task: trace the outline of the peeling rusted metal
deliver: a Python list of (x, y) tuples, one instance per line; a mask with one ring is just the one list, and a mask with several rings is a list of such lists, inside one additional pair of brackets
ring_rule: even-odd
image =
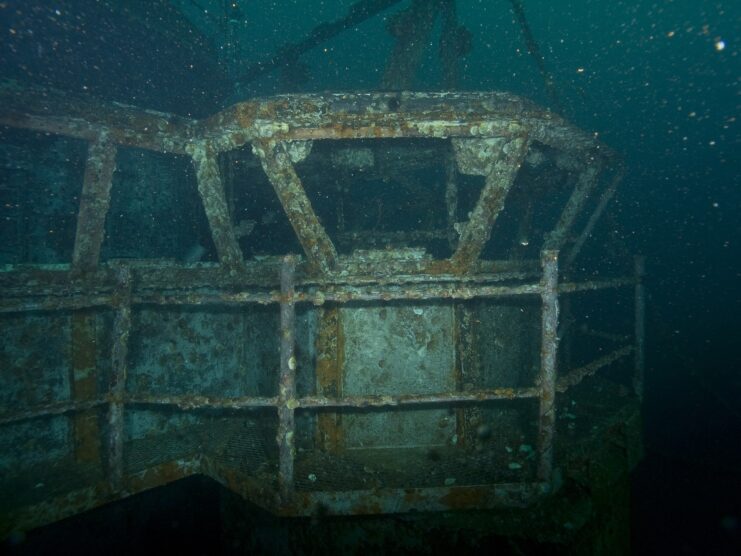
[(204, 142), (195, 142), (188, 145), (187, 149), (192, 158), (196, 171), (198, 191), (210, 226), (212, 238), (217, 251), (220, 264), (230, 268), (241, 266), (243, 258), (230, 217), (216, 155), (210, 145)]
[(313, 209), (293, 166), (290, 148), (288, 144), (265, 141), (253, 143), (253, 151), (258, 156), (267, 175), (304, 250), (309, 263), (318, 271), (325, 274), (333, 269), (337, 256), (336, 249), (320, 222)]
[(76, 271), (88, 271), (96, 268), (99, 262), (101, 247), (105, 231), (105, 219), (110, 204), (111, 184), (116, 161), (117, 147), (109, 140), (107, 132), (103, 132), (99, 138), (89, 145), (78, 215), (72, 262), (72, 268)]
[(540, 393), (538, 446), (539, 457), (538, 468), (538, 479), (550, 484), (553, 465), (553, 447), (555, 431), (556, 413), (555, 395), (556, 391), (556, 364), (558, 317), (558, 251), (543, 251), (541, 257), (543, 272), (541, 283), (542, 315), (541, 346), (541, 366), (538, 381)]
[(279, 450), (279, 462), (278, 471), (279, 487), (283, 501), (287, 502), (292, 498), (294, 489), (293, 483), (295, 452), (295, 436), (296, 378), (297, 360), (295, 354), (295, 312), (294, 287), (295, 257), (288, 255), (284, 259), (281, 275), (280, 334), (280, 371), (278, 389), (278, 422), (277, 439)]

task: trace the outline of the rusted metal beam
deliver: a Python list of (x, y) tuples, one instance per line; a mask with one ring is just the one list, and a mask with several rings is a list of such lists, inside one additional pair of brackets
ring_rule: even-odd
[(636, 281), (632, 278), (612, 278), (614, 279), (577, 282), (567, 282), (559, 284), (558, 289), (558, 294), (566, 294), (583, 292), (588, 291), (594, 291), (632, 286)]
[(63, 415), (68, 413), (83, 412), (100, 407), (108, 403), (108, 399), (96, 399), (85, 401), (72, 401), (58, 402), (19, 411), (8, 412), (0, 415), (0, 425), (4, 425), (43, 417), (58, 415)]
[(439, 44), (440, 63), (442, 71), (442, 90), (455, 90), (460, 88), (461, 60), (471, 50), (472, 35), (466, 28), (460, 25), (457, 17), (456, 0), (445, 0), (442, 5), (441, 20), (441, 30)]
[(127, 267), (123, 266), (118, 269), (119, 286), (116, 315), (114, 319), (112, 336), (113, 342), (111, 357), (110, 401), (108, 415), (108, 478), (111, 490), (116, 493), (123, 487), (123, 469), (124, 419), (124, 401), (128, 368), (128, 356), (129, 338), (131, 327), (131, 307), (130, 303), (131, 285), (131, 276), (130, 271)]
[(634, 316), (635, 322), (634, 326), (635, 342), (634, 376), (633, 381), (634, 390), (640, 400), (643, 400), (644, 392), (645, 358), (645, 287), (644, 283), (645, 275), (645, 256), (638, 256), (634, 258), (635, 286), (635, 301)]
[(197, 395), (170, 395), (166, 396), (160, 395), (144, 395), (138, 394), (134, 396), (127, 395), (124, 400), (127, 405), (148, 405), (153, 406), (158, 405), (175, 406), (183, 410), (208, 409), (239, 410), (254, 408), (277, 407), (280, 402), (278, 397), (246, 396), (227, 398)]
[(624, 176), (625, 172), (624, 166), (622, 164), (618, 170), (612, 178), (609, 185), (603, 192), (597, 205), (591, 215), (581, 234), (578, 236), (573, 245), (566, 261), (566, 267), (570, 266), (579, 254), (585, 242), (591, 235), (594, 228), (605, 209), (615, 193)]
[(442, 0), (412, 0), (411, 5), (405, 10), (390, 17), (387, 26), (390, 34), (397, 40), (389, 58), (381, 83), (381, 88), (388, 90), (408, 90), (413, 88), (415, 78), (425, 51), (429, 46), (433, 29), (443, 4)]
[(486, 174), (486, 181), (479, 198), (461, 234), (456, 251), (451, 257), (451, 262), (454, 269), (462, 274), (470, 272), (489, 238), (494, 224), (504, 205), (505, 199), (513, 183), (527, 151), (529, 143), (524, 137), (517, 137), (505, 142), (498, 140), (459, 140), (454, 142), (458, 164), (462, 171), (479, 175)]
[(189, 144), (187, 149), (192, 158), (196, 171), (198, 191), (208, 220), (212, 238), (218, 254), (219, 263), (225, 267), (232, 268), (242, 266), (243, 258), (236, 236), (229, 212), (221, 177), (216, 153), (207, 142), (194, 142)]
[[(321, 395), (296, 398), (285, 402), (279, 397), (246, 396), (231, 398), (220, 398), (195, 395), (171, 396), (146, 395), (128, 396), (124, 398), (124, 403), (132, 405), (164, 405), (175, 406), (183, 410), (210, 409), (238, 410), (279, 406), (287, 404), (294, 408), (343, 408), (395, 407), (443, 404), (474, 403), (502, 400), (525, 399), (540, 397), (540, 390), (535, 387), (525, 387), (521, 388), (501, 388), (460, 392), (451, 392), (436, 394), (416, 394), (392, 396), (388, 395), (346, 396)], [(36, 415), (44, 415), (43, 410), (38, 409)]]
[(538, 445), (539, 460), (538, 465), (538, 479), (550, 484), (553, 465), (553, 447), (555, 430), (556, 414), (555, 394), (556, 390), (556, 368), (558, 317), (558, 252), (545, 250), (541, 254), (543, 273), (541, 281), (542, 316), (541, 345), (541, 366), (538, 381), (540, 392)]
[(280, 494), (284, 502), (288, 502), (293, 497), (294, 489), (295, 432), (296, 384), (297, 360), (295, 354), (295, 321), (294, 276), (296, 261), (295, 257), (288, 255), (284, 259), (281, 271), (280, 337), (280, 371), (278, 389), (278, 421), (277, 440), (279, 451), (278, 477)]
[(331, 408), (350, 407), (357, 408), (380, 407), (394, 407), (428, 405), (444, 405), (464, 403), (472, 403), (502, 400), (525, 399), (538, 397), (540, 393), (539, 388), (500, 388), (467, 392), (452, 392), (436, 394), (384, 396), (379, 395), (363, 396), (354, 396), (335, 398), (320, 396), (313, 396), (297, 399), (296, 403), (302, 408)]
[(72, 310), (85, 309), (95, 307), (103, 307), (112, 305), (114, 300), (112, 294), (104, 295), (93, 295), (77, 294), (73, 297), (65, 298), (53, 294), (41, 297), (37, 296), (22, 298), (4, 298), (0, 299), (0, 313), (30, 312), (39, 311), (64, 310)]
[[(406, 277), (399, 283), (374, 284), (380, 280), (367, 278), (368, 285), (364, 285), (361, 279), (358, 284), (327, 284), (308, 286), (295, 293), (296, 303), (310, 303), (319, 306), (329, 302), (412, 300), (494, 298), (540, 294), (540, 285), (529, 282), (530, 273), (502, 275), (497, 281), (495, 276), (476, 276), (482, 283), (472, 280), (455, 280), (446, 276), (445, 281), (419, 282)], [(201, 292), (174, 288), (168, 293), (161, 293), (150, 287), (142, 288), (140, 282), (130, 298), (133, 305), (189, 305), (196, 306), (219, 305), (271, 304), (280, 302), (281, 294), (276, 290), (247, 289), (243, 286), (223, 286), (224, 292), (215, 286), (213, 292)], [(59, 293), (50, 292), (42, 296), (19, 297), (0, 300), (0, 313), (64, 310), (116, 306), (115, 294), (86, 295), (82, 293), (66, 293), (64, 298)], [(609, 280), (563, 283), (558, 286), (558, 293), (566, 294), (630, 286), (636, 284), (633, 278), (616, 278)], [(512, 285), (496, 285), (501, 281), (508, 281), (508, 279), (519, 283)], [(232, 291), (235, 287), (239, 287), (247, 291)]]
[(578, 384), (585, 378), (594, 374), (599, 370), (622, 358), (626, 357), (635, 351), (634, 346), (626, 346), (615, 350), (583, 366), (568, 372), (558, 378), (556, 387), (556, 391), (561, 393)]
[(600, 160), (589, 160), (579, 176), (576, 185), (561, 214), (558, 222), (555, 228), (547, 234), (544, 247), (545, 250), (560, 250), (567, 241), (571, 229), (576, 218), (581, 211), (586, 201), (596, 186), (602, 167)]
[(317, 511), (323, 511), (333, 515), (359, 515), (393, 513), (403, 513), (415, 511), (440, 511), (512, 507), (519, 508), (527, 507), (549, 492), (551, 486), (542, 482), (520, 482), (487, 485), (390, 489), (382, 488), (370, 490), (352, 490), (324, 492), (297, 492), (297, 503), (292, 507), (280, 508), (283, 515), (316, 515)]
[(336, 235), (338, 242), (366, 245), (382, 245), (406, 244), (414, 242), (424, 242), (436, 240), (443, 240), (448, 238), (448, 234), (446, 230), (423, 230), (380, 232), (368, 230), (353, 232), (344, 232)]
[(89, 97), (51, 89), (20, 87), (13, 82), (0, 82), (0, 125), (26, 129), (81, 139), (93, 142), (105, 134), (112, 143), (164, 152), (185, 154), (185, 146), (192, 136), (195, 121), (171, 114), (142, 109), (118, 103), (103, 102)]
[(81, 196), (73, 251), (72, 266), (73, 271), (81, 272), (93, 270), (99, 265), (100, 251), (105, 232), (105, 220), (110, 205), (112, 177), (115, 167), (117, 150), (115, 144), (111, 142), (107, 132), (103, 132), (98, 139), (89, 145)]
[(458, 234), (455, 228), (458, 221), (458, 187), (456, 170), (455, 165), (455, 158), (451, 152), (446, 156), (446, 167), (445, 196), (447, 224), (447, 233), (448, 245), (453, 252), (458, 244)]
[(258, 156), (267, 175), (304, 250), (309, 263), (320, 273), (327, 274), (334, 268), (337, 257), (335, 248), (313, 209), (292, 163), (300, 160), (308, 154), (309, 145), (302, 148), (297, 146), (267, 141), (253, 142), (253, 151)]
[(613, 153), (589, 134), (573, 126), (558, 116), (524, 99), (508, 93), (442, 92), (404, 92), (298, 94), (239, 103), (197, 124), (197, 136), (212, 142), (215, 150), (230, 150), (255, 141), (305, 141), (318, 139), (447, 138), (512, 138), (524, 136), (567, 153), (582, 154), (590, 151), (600, 158), (611, 158)]

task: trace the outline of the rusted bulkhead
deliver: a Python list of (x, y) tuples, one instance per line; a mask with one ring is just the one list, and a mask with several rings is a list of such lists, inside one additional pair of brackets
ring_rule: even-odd
[[(635, 369), (642, 369), (642, 272), (601, 280), (558, 279), (576, 258), (619, 181), (619, 161), (610, 150), (554, 114), (507, 93), (336, 93), (286, 96), (243, 102), (200, 121), (5, 83), (0, 89), (0, 125), (87, 141), (70, 257), (51, 265), (10, 259), (0, 273), (0, 323), (6, 340), (0, 352), (1, 531), (33, 527), (193, 473), (204, 473), (269, 510), (285, 515), (377, 513), (528, 505), (557, 489), (568, 449), (559, 445), (559, 397), (602, 368), (635, 356)], [(175, 260), (159, 255), (124, 256), (111, 238), (112, 214), (128, 165), (145, 164), (147, 151), (188, 163), (172, 167), (194, 182), (193, 194), (215, 261)], [(593, 359), (569, 366), (559, 355), (560, 296), (636, 286), (636, 336), (618, 334)], [(252, 199), (269, 199), (280, 211), (290, 238), (284, 251), (262, 254), (252, 228), (271, 225), (273, 215), (257, 223), (239, 216)], [(400, 230), (389, 228), (387, 213), (398, 214), (388, 201), (365, 206), (371, 188), (398, 188), (408, 199), (409, 217)], [(243, 193), (262, 184), (263, 198)]]

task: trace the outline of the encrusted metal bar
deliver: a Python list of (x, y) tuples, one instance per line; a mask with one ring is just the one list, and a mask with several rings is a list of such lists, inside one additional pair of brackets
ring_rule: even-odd
[(279, 448), (279, 464), (278, 475), (280, 492), (283, 500), (287, 501), (292, 498), (294, 490), (295, 431), (296, 383), (297, 360), (295, 356), (295, 321), (294, 276), (296, 261), (294, 256), (289, 255), (284, 258), (281, 273), (280, 336), (280, 367), (278, 401), (278, 423), (277, 440)]
[(540, 390), (539, 423), (538, 446), (539, 453), (538, 472), (538, 478), (546, 483), (551, 481), (553, 462), (553, 449), (556, 415), (555, 395), (556, 389), (556, 368), (558, 316), (558, 252), (545, 250), (541, 254), (543, 273), (541, 284), (542, 313), (541, 350), (541, 367), (538, 381)]
[(54, 295), (44, 296), (39, 299), (38, 297), (9, 299), (4, 298), (0, 299), (0, 313), (26, 312), (59, 310), (74, 310), (95, 307), (110, 306), (113, 302), (113, 296), (109, 294), (107, 295), (96, 295), (88, 296), (83, 294), (79, 294), (73, 297), (65, 298)]
[(188, 152), (192, 157), (196, 172), (198, 191), (203, 204), (210, 228), (213, 241), (217, 251), (220, 264), (226, 267), (237, 267), (242, 265), (243, 259), (231, 220), (222, 182), (216, 153), (207, 142), (193, 142), (188, 147)]
[[(527, 282), (514, 285), (495, 285), (498, 283), (481, 283), (471, 280), (452, 281), (450, 276), (443, 282), (418, 282), (409, 277), (409, 283), (371, 284), (367, 285), (329, 284), (304, 288), (295, 294), (295, 302), (322, 305), (327, 302), (415, 300), (492, 298), (540, 294), (540, 285)], [(210, 292), (182, 291), (175, 290), (171, 293), (162, 293), (149, 289), (137, 289), (131, 296), (131, 304), (170, 305), (222, 305), (271, 304), (281, 302), (281, 293), (275, 290), (221, 291)], [(0, 299), (0, 313), (79, 309), (115, 305), (116, 299), (114, 294), (91, 295), (69, 293), (67, 298), (51, 293), (44, 296), (32, 296), (16, 298)], [(609, 280), (565, 283), (559, 285), (557, 293), (566, 294), (630, 286), (634, 285), (635, 280), (630, 278), (617, 278)], [(514, 273), (502, 277), (520, 281), (530, 276), (526, 273), (518, 274)], [(488, 277), (480, 276), (480, 280), (494, 280), (493, 276)], [(377, 281), (367, 277), (368, 282)]]
[(139, 395), (125, 398), (125, 403), (135, 405), (164, 405), (175, 406), (183, 410), (206, 409), (216, 409), (237, 410), (280, 406), (285, 403), (295, 408), (343, 408), (393, 407), (463, 403), (472, 403), (502, 400), (525, 399), (540, 397), (540, 389), (533, 387), (524, 388), (501, 388), (461, 392), (451, 392), (436, 394), (406, 395), (331, 396), (322, 395), (297, 398), (285, 402), (279, 397), (267, 397), (249, 396), (230, 398), (216, 398), (196, 395), (188, 396), (143, 396)]
[(558, 294), (566, 294), (617, 288), (632, 286), (635, 282), (633, 278), (612, 278), (614, 279), (577, 282), (567, 282), (559, 284), (558, 289)]
[(127, 267), (122, 266), (118, 270), (119, 289), (118, 294), (118, 305), (113, 325), (113, 340), (111, 366), (110, 399), (108, 418), (108, 479), (113, 492), (119, 491), (122, 487), (123, 474), (124, 408), (128, 359), (128, 345), (131, 326), (131, 307), (130, 303), (131, 283), (131, 273)]
[(637, 256), (634, 261), (635, 273), (635, 344), (634, 377), (633, 382), (634, 390), (639, 399), (643, 400), (644, 390), (645, 358), (645, 287), (644, 283), (645, 273), (645, 256)]
[(104, 102), (90, 97), (47, 88), (19, 87), (14, 81), (0, 82), (0, 125), (4, 125), (67, 136), (95, 142), (104, 133), (113, 143), (158, 151), (184, 154), (186, 144), (192, 135), (195, 121), (171, 114), (115, 103)]
[(328, 407), (332, 408), (349, 407), (359, 408), (372, 407), (393, 407), (426, 405), (468, 403), (482, 402), (500, 400), (526, 399), (538, 397), (540, 393), (539, 388), (498, 388), (494, 389), (469, 392), (452, 392), (436, 394), (385, 396), (353, 396), (338, 398), (315, 396), (300, 398), (295, 401), (302, 408), (319, 408)]
[(529, 143), (524, 137), (517, 137), (501, 146), (501, 154), (492, 162), (488, 160), (482, 163), (489, 166), (485, 184), (470, 217), (461, 234), (456, 251), (451, 258), (451, 262), (454, 269), (461, 273), (469, 272), (478, 258), (490, 236), (492, 228), (499, 214), (503, 208), (505, 199), (513, 183), (527, 151)]
[(570, 266), (579, 254), (585, 242), (591, 235), (594, 228), (605, 209), (615, 193), (625, 174), (625, 170), (622, 164), (612, 179), (609, 186), (603, 192), (598, 203), (581, 233), (575, 241), (566, 261), (566, 266)]
[(597, 159), (590, 160), (580, 174), (574, 189), (561, 214), (558, 222), (555, 228), (547, 234), (544, 249), (547, 250), (560, 250), (566, 242), (571, 229), (576, 218), (582, 209), (588, 197), (596, 186), (602, 167), (601, 162)]
[(292, 163), (309, 154), (298, 149), (291, 152), (287, 144), (267, 141), (253, 142), (253, 151), (260, 158), (263, 168), (269, 179), (304, 250), (308, 260), (318, 271), (325, 274), (331, 271), (335, 264), (337, 256), (335, 248), (313, 209)]
[(158, 405), (175, 406), (183, 410), (206, 409), (214, 409), (237, 410), (254, 408), (277, 407), (280, 402), (278, 397), (245, 396), (229, 398), (214, 397), (197, 395), (168, 396), (156, 395), (138, 395), (134, 396), (126, 396), (125, 401), (126, 405)]
[(319, 139), (445, 138), (512, 138), (527, 135), (531, 139), (568, 153), (581, 155), (589, 151), (606, 158), (612, 155), (610, 149), (598, 142), (592, 134), (585, 133), (551, 112), (542, 109), (522, 98), (503, 92), (403, 92), (336, 93), (292, 95), (239, 103), (197, 124), (197, 136), (213, 142), (213, 147), (221, 151), (233, 149), (254, 141), (303, 141)]
[(72, 269), (76, 271), (88, 271), (96, 268), (99, 262), (100, 251), (105, 231), (105, 220), (109, 207), (112, 178), (115, 167), (117, 148), (110, 140), (107, 132), (102, 132), (99, 138), (89, 145), (83, 184), (80, 202), (72, 261)]
[(84, 411), (90, 410), (99, 407), (108, 403), (108, 399), (94, 399), (96, 400), (76, 401), (69, 401), (54, 403), (35, 408), (0, 415), (0, 425), (8, 424), (44, 417)]
[(584, 366), (572, 370), (557, 379), (556, 391), (561, 393), (578, 384), (585, 378), (594, 374), (599, 370), (611, 364), (616, 361), (629, 355), (635, 351), (634, 346), (625, 346), (595, 360)]
[(339, 242), (367, 245), (372, 245), (403, 244), (418, 241), (417, 242), (447, 239), (449, 236), (446, 230), (421, 230), (405, 231), (383, 232), (378, 231), (364, 230), (365, 231), (345, 232), (337, 234), (336, 237)]

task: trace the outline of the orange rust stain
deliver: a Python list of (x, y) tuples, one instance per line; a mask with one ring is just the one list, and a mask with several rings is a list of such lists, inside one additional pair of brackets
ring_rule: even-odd
[[(317, 362), (316, 366), (318, 393), (329, 396), (341, 396), (342, 390), (342, 373), (344, 353), (344, 337), (340, 320), (340, 310), (336, 307), (321, 310), (319, 329), (316, 342), (317, 352)], [(321, 411), (318, 416), (317, 429), (317, 439), (320, 445), (326, 450), (335, 452), (343, 446), (343, 438), (340, 417), (337, 413)]]
[(481, 488), (453, 488), (446, 495), (441, 498), (442, 503), (451, 509), (462, 509), (479, 507), (483, 506), (486, 501), (486, 494)]

